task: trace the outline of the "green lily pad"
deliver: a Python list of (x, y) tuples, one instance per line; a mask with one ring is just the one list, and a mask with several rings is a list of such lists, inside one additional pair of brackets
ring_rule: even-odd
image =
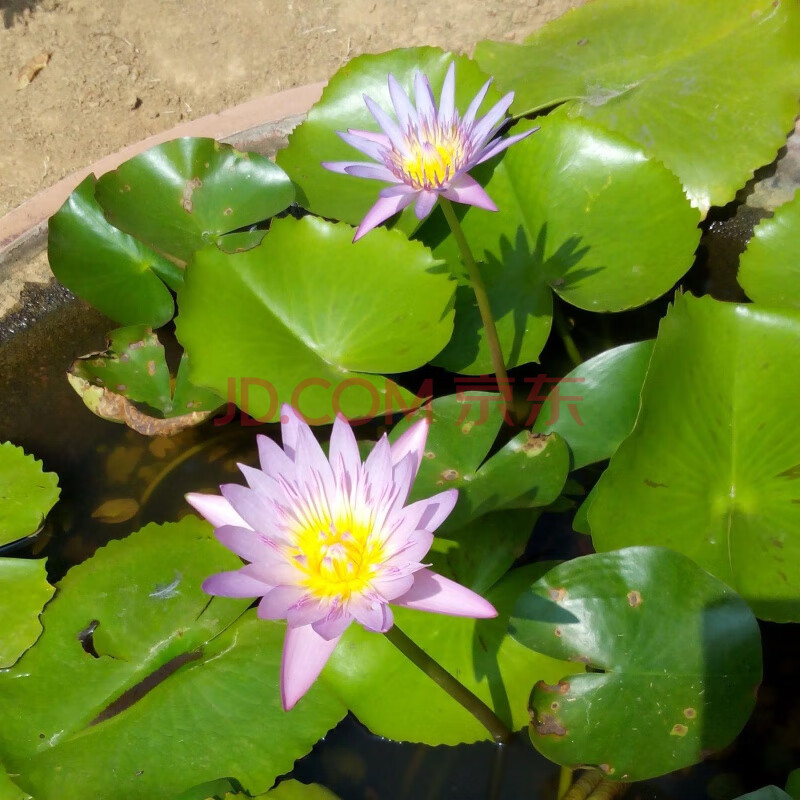
[(45, 632), (12, 669), (0, 674), (0, 708), (4, 722), (0, 730), (0, 760), (9, 767), (43, 748), (85, 734), (87, 726), (125, 692), (172, 659), (192, 652), (229, 625), (246, 607), (249, 601), (216, 598), (211, 601), (198, 587), (210, 572), (238, 566), (240, 560), (219, 546), (207, 524), (189, 516), (177, 524), (149, 525), (121, 542), (113, 541), (88, 561), (70, 570), (58, 586), (58, 594), (41, 615)]
[(744, 290), (753, 301), (763, 304), (800, 308), (800, 194), (796, 194), (792, 200), (776, 209), (774, 216), (763, 220), (756, 226), (753, 236), (740, 260), (738, 280)]
[(119, 230), (107, 221), (95, 196), (96, 177), (89, 175), (73, 192), (61, 208), (48, 222), (48, 257), (51, 268), (57, 279), (69, 289), (111, 318), (122, 324), (146, 324), (157, 328), (170, 320), (174, 312), (174, 301), (165, 283), (175, 289), (182, 281), (181, 270), (138, 240)]
[[(353, 625), (347, 631), (335, 650), (320, 679), (374, 734), (401, 741), (423, 742), (431, 745), (468, 743), (492, 738), (475, 718), (408, 660), (383, 636), (365, 631), (361, 626)], [(583, 666), (560, 661), (533, 652), (512, 639), (506, 631), (509, 613), (521, 589), (542, 572), (538, 564), (512, 571), (486, 595), (499, 611), (498, 618), (487, 620), (451, 617), (399, 608), (393, 609), (396, 622), (405, 633), (495, 711), (512, 730), (517, 730), (529, 721), (525, 705), (532, 679), (554, 680), (564, 674), (582, 670)]]
[(0, 620), (2, 620), (2, 636), (0, 640), (0, 669), (9, 668), (39, 638), (42, 628), (38, 617), (44, 606), (53, 595), (54, 589), (47, 581), (45, 561), (10, 558), (0, 558)]
[(59, 497), (58, 477), (55, 473), (43, 472), (42, 463), (9, 442), (0, 443), (0, 547), (37, 532)]
[(279, 675), (284, 625), (257, 619), (253, 610), (203, 646), (191, 660), (124, 711), (27, 758), (17, 766), (38, 800), (83, 800), (90, 791), (93, 797), (133, 800), (170, 800), (189, 786), (208, 781), (221, 774), (233, 776), (251, 794), (267, 791), (278, 776), (289, 771), (296, 759), (308, 753), (314, 744), (347, 713), (345, 707), (320, 686), (314, 686), (290, 714), (280, 707)]
[[(611, 457), (619, 445), (632, 431), (639, 409), (641, 389), (653, 351), (654, 341), (643, 341), (610, 349), (584, 362), (565, 376), (544, 402), (532, 430), (538, 433), (558, 433), (567, 443), (571, 456), (571, 471)], [(570, 402), (569, 397), (580, 398)]]
[(215, 241), (222, 235), (264, 220), (286, 209), (294, 200), (294, 189), (286, 174), (266, 157), (253, 153), (245, 153), (209, 138), (185, 137), (160, 144), (134, 157), (99, 179), (96, 190), (97, 199), (112, 224), (174, 259), (186, 263), (195, 251)]
[[(572, 305), (594, 311), (619, 311), (648, 303), (668, 290), (691, 266), (700, 235), (697, 210), (691, 208), (676, 177), (638, 146), (590, 121), (557, 113), (541, 120), (541, 130), (511, 147), (497, 167), (485, 166), (472, 172), (500, 208), (495, 214), (475, 208), (459, 209), (464, 231), (485, 279), (508, 367), (537, 360), (550, 332), (552, 309), (551, 289)], [(454, 338), (435, 362), (448, 369), (469, 374), (482, 374), (492, 371), (490, 355), (475, 301), (468, 289), (459, 289)], [(452, 265), (460, 262), (455, 243), (449, 236), (441, 215), (435, 214), (419, 236)]]
[(800, 620), (800, 443), (794, 433), (800, 424), (800, 412), (792, 400), (800, 383), (800, 313), (793, 311), (766, 311), (757, 306), (722, 303), (706, 297), (679, 296), (661, 326), (642, 392), (641, 408), (633, 431), (617, 450), (596, 488), (588, 516), (596, 550), (608, 550), (631, 545), (664, 545), (684, 553), (739, 592), (762, 619)]
[(69, 382), (92, 412), (105, 419), (124, 423), (138, 432), (148, 435), (169, 435), (202, 422), (225, 402), (221, 397), (209, 390), (192, 385), (188, 378), (188, 357), (183, 354), (173, 383), (166, 361), (164, 349), (157, 336), (149, 327), (141, 325), (117, 329), (109, 334), (108, 349), (103, 353), (86, 356), (75, 361), (68, 374)]
[(0, 760), (38, 800), (81, 800), (87, 796), (133, 800), (170, 800), (189, 788), (230, 774), (251, 793), (263, 792), (346, 713), (342, 704), (314, 689), (290, 715), (280, 709), (279, 671), (284, 625), (257, 620), (253, 611), (236, 620), (251, 601), (206, 596), (199, 585), (212, 572), (236, 568), (241, 561), (214, 540), (209, 524), (189, 516), (177, 524), (149, 525), (125, 540), (109, 544), (88, 561), (70, 570), (43, 616), (44, 634), (11, 670), (0, 673)]
[(32, 796), (17, 786), (6, 773), (0, 764), (0, 800), (34, 800)]
[[(541, 435), (522, 431), (487, 461), (487, 455), (496, 437), (503, 419), (503, 403), (501, 395), (482, 392), (465, 392), (434, 399), (429, 413), (431, 422), (424, 457), (410, 495), (412, 500), (425, 498), (445, 489), (454, 488), (459, 490), (459, 498), (455, 508), (443, 526), (442, 531), (454, 530), (470, 521), (490, 512), (506, 509), (543, 507), (557, 499), (567, 477), (569, 455), (565, 442), (556, 434)], [(412, 424), (415, 417), (409, 416), (395, 426), (389, 438), (393, 441)]]
[(800, 10), (795, 2), (707, 0), (652, 0), (645, 5), (637, 0), (609, 0), (601, 3), (589, 3), (564, 15), (529, 37), (524, 45), (484, 42), (476, 47), (475, 58), (483, 70), (495, 76), (503, 89), (517, 91), (513, 109), (519, 114), (565, 102), (569, 114), (592, 120), (635, 141), (679, 176), (693, 202), (702, 210), (729, 202), (758, 167), (773, 160), (797, 114), (800, 88)]
[(191, 380), (236, 400), (240, 408), (263, 421), (278, 419), (280, 404), (288, 401), (314, 424), (332, 423), (337, 410), (349, 417), (376, 417), (391, 409), (413, 408), (420, 401), (379, 373), (405, 372), (426, 364), (447, 343), (452, 331), (452, 300), (455, 284), (445, 266), (437, 262), (426, 248), (395, 231), (379, 230), (353, 245), (350, 227), (309, 217), (299, 220), (288, 218), (274, 221), (269, 234), (258, 247), (231, 256), (211, 247), (198, 253), (179, 296), (181, 310), (177, 320), (177, 336), (191, 357)]
[[(306, 120), (290, 134), (288, 146), (277, 153), (277, 162), (291, 177), (297, 188), (297, 200), (303, 207), (320, 216), (358, 224), (378, 198), (378, 192), (386, 183), (334, 173), (322, 167), (321, 162), (350, 161), (370, 161), (367, 157), (344, 142), (335, 132), (351, 129), (379, 131), (379, 127), (363, 101), (362, 94), (368, 95), (387, 113), (392, 114), (392, 105), (387, 83), (390, 72), (413, 100), (413, 76), (418, 70), (427, 76), (438, 102), (443, 81), (449, 65), (456, 62), (456, 106), (463, 113), (474, 96), (488, 79), (470, 59), (431, 46), (393, 50), (385, 53), (361, 55), (349, 61), (329, 80), (320, 100), (311, 109)], [(420, 224), (410, 207), (400, 215), (395, 227), (410, 233)], [(482, 110), (486, 110), (501, 97), (495, 89), (489, 89)]]
[[(736, 736), (750, 715), (761, 678), (760, 628), (744, 600), (685, 556), (663, 548), (632, 548), (622, 551), (585, 556), (555, 567), (519, 598), (509, 625), (515, 639), (554, 658), (582, 661), (590, 667), (589, 672), (564, 678), (552, 684), (539, 680), (531, 695), (531, 738), (536, 748), (551, 761), (567, 766), (598, 765), (611, 779), (636, 781), (660, 775), (699, 762), (707, 752), (724, 747)], [(641, 748), (641, 737), (647, 736), (648, 747)]]

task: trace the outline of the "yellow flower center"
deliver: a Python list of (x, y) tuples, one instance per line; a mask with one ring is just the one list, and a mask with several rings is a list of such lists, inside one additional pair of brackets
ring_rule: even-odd
[(456, 122), (443, 126), (437, 122), (433, 124), (422, 124), (419, 129), (410, 129), (406, 135), (407, 153), (392, 152), (390, 168), (405, 182), (417, 189), (435, 189), (441, 187), (451, 180), (467, 159), (467, 148), (468, 142)]
[(384, 549), (371, 524), (354, 519), (352, 513), (347, 513), (334, 520), (322, 518), (296, 532), (292, 557), (304, 576), (301, 583), (320, 599), (337, 598), (344, 601), (367, 590), (385, 558)]

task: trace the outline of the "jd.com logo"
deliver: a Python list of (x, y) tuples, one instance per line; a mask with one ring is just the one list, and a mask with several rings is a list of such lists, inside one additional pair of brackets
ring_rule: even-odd
[[(351, 420), (351, 425), (365, 424), (382, 416), (388, 425), (396, 414), (409, 410), (409, 404), (395, 384), (387, 380), (384, 392), (368, 379), (352, 376), (334, 384), (324, 378), (315, 377), (303, 379), (293, 389), (289, 402), (295, 409), (302, 410), (304, 394), (310, 400), (314, 394), (330, 398), (331, 413), (317, 417), (304, 416), (310, 425), (331, 424), (343, 408), (361, 408), (358, 420)], [(281, 404), (276, 386), (264, 379), (252, 377), (231, 378), (227, 387), (227, 406), (223, 415), (214, 419), (214, 424), (221, 427), (237, 420), (241, 426), (256, 426), (275, 420)], [(479, 425), (488, 421), (492, 405), (499, 406), (504, 419), (513, 425), (509, 409), (514, 377), (501, 390), (494, 376), (456, 376), (456, 400), (463, 405), (456, 425), (469, 421)], [(534, 377), (524, 377), (520, 384), (528, 388), (526, 399), (530, 406), (528, 417), (522, 423), (524, 427), (531, 426), (544, 406), (548, 407), (546, 426), (559, 421), (561, 406), (565, 405), (577, 425), (583, 425), (577, 405), (583, 396), (562, 393), (566, 384), (583, 383), (585, 378), (559, 378), (540, 374)], [(433, 381), (428, 377), (415, 393), (418, 398), (430, 398), (433, 394)], [(423, 401), (417, 412), (431, 415), (431, 403)], [(261, 412), (257, 415), (251, 413), (256, 407)], [(472, 414), (477, 406), (477, 420)]]

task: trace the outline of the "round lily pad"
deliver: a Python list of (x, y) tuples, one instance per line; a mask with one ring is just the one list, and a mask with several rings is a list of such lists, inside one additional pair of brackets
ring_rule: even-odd
[(10, 442), (0, 443), (0, 547), (35, 533), (39, 530), (46, 516), (59, 497), (58, 476), (54, 473), (43, 472), (41, 463)]
[(687, 557), (668, 549), (642, 547), (581, 557), (555, 567), (520, 596), (509, 623), (512, 636), (529, 647), (552, 657), (586, 664), (589, 671), (550, 683), (538, 680), (531, 695), (531, 739), (538, 750), (557, 763), (570, 766), (596, 765), (614, 780), (644, 780), (690, 765), (728, 744), (737, 735), (751, 713), (761, 676), (761, 650), (758, 623), (745, 602), (722, 582), (705, 572)]

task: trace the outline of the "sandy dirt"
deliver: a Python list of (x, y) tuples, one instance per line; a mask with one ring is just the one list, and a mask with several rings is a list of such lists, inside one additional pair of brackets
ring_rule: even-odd
[(0, 216), (74, 170), (126, 145), (187, 120), (215, 112), (257, 96), (327, 78), (353, 55), (412, 45), (430, 44), (466, 52), (483, 37), (518, 42), (529, 32), (584, 0), (288, 0), (0, 0)]

